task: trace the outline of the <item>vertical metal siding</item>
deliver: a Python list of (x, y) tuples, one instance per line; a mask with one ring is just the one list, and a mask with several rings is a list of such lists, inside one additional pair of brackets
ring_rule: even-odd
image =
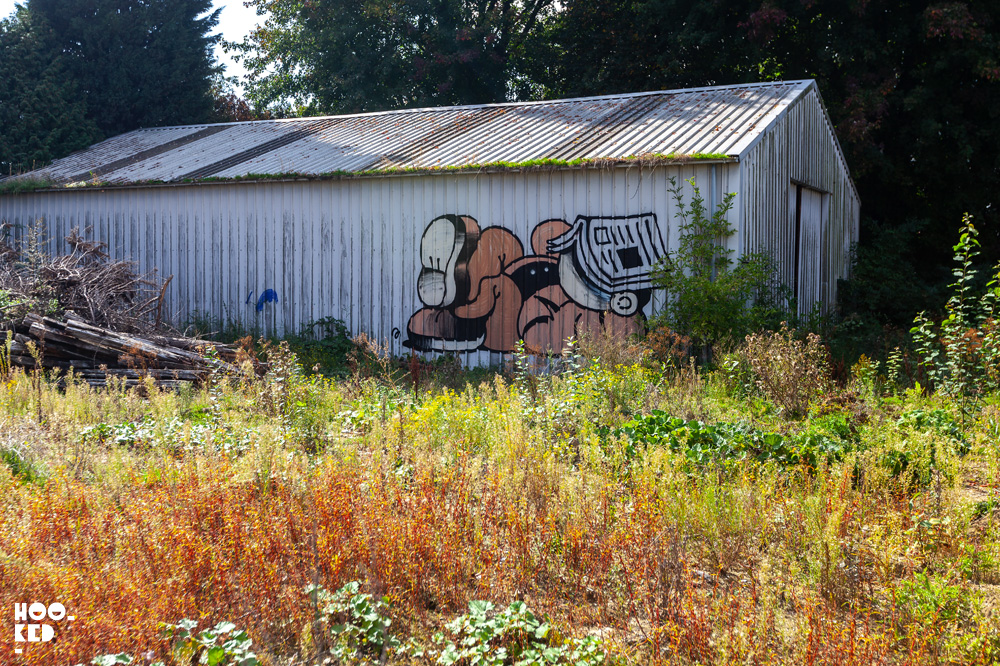
[[(393, 352), (404, 353), (408, 319), (422, 307), (416, 288), (421, 269), (420, 244), (426, 226), (441, 214), (467, 215), (476, 219), (481, 229), (499, 225), (514, 233), (530, 256), (532, 231), (545, 220), (562, 219), (572, 226), (579, 216), (623, 216), (655, 213), (667, 250), (677, 247), (676, 206), (668, 191), (671, 175), (682, 185), (686, 202), (693, 192), (685, 180), (692, 177), (708, 199), (713, 168), (716, 172), (715, 200), (725, 191), (740, 190), (733, 183), (736, 165), (689, 164), (669, 167), (456, 174), (329, 181), (265, 182), (39, 193), (0, 197), (0, 219), (20, 224), (19, 235), (37, 217), (45, 220), (54, 251), (65, 250), (63, 238), (73, 227), (90, 228), (89, 237), (107, 243), (114, 257), (135, 259), (143, 271), (157, 269), (163, 277), (174, 276), (166, 292), (165, 307), (175, 324), (184, 324), (198, 313), (265, 333), (285, 334), (326, 316), (343, 319), (353, 333), (364, 332), (381, 341), (388, 341)], [(482, 350), (468, 353), (467, 361), (478, 364), (496, 362), (498, 354)], [(277, 292), (278, 303), (258, 303), (269, 288)], [(735, 226), (738, 208), (730, 214)]]
[[(731, 191), (737, 194), (729, 219), (738, 232), (728, 242), (736, 255), (757, 250), (770, 251), (779, 263), (785, 283), (792, 285), (795, 249), (793, 181), (824, 191), (825, 224), (819, 240), (818, 256), (807, 256), (818, 283), (811, 286), (827, 310), (835, 303), (837, 278), (849, 275), (849, 246), (857, 240), (859, 203), (814, 87), (786, 111), (737, 164), (684, 164), (665, 166), (485, 173), (459, 173), (344, 180), (242, 183), (34, 193), (0, 197), (0, 219), (21, 225), (19, 234), (36, 218), (45, 218), (53, 249), (65, 252), (64, 236), (74, 227), (93, 227), (88, 236), (107, 243), (113, 256), (135, 258), (143, 271), (157, 268), (162, 276), (174, 276), (166, 294), (166, 307), (176, 324), (189, 320), (197, 313), (267, 333), (285, 334), (323, 317), (341, 318), (353, 333), (364, 332), (403, 353), (409, 318), (422, 307), (416, 287), (421, 270), (420, 244), (429, 222), (443, 215), (471, 215), (482, 229), (499, 225), (517, 237), (530, 256), (532, 231), (544, 220), (560, 219), (572, 226), (580, 216), (623, 216), (655, 213), (668, 251), (678, 247), (676, 205), (668, 190), (671, 176), (681, 185), (686, 203), (693, 193), (687, 179), (694, 178), (711, 210)], [(478, 364), (498, 361), (495, 351), (468, 352), (467, 361)], [(260, 301), (268, 290), (275, 290), (277, 303)], [(656, 294), (646, 313), (663, 301)]]
[[(830, 311), (836, 304), (837, 279), (850, 277), (850, 246), (857, 242), (860, 213), (860, 204), (815, 87), (791, 106), (740, 162), (742, 189), (748, 195), (742, 198), (740, 215), (746, 235), (745, 251), (762, 250), (772, 253), (779, 263), (781, 280), (789, 287), (793, 286), (796, 238), (793, 181), (823, 192), (825, 218), (818, 252), (801, 256), (799, 261), (813, 268), (819, 284), (801, 285), (804, 293), (819, 293), (822, 311)], [(799, 303), (800, 313), (808, 312), (814, 304), (807, 300)]]

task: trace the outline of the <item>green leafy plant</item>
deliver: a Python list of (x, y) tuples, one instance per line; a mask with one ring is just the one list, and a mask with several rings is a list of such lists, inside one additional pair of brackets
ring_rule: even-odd
[(434, 642), (442, 647), (436, 653), (438, 666), (551, 666), (569, 663), (573, 666), (598, 666), (606, 661), (607, 655), (598, 639), (592, 636), (563, 640), (548, 622), (532, 613), (523, 602), (515, 601), (508, 608), (498, 611), (492, 603), (487, 601), (471, 601), (468, 614), (460, 616), (445, 626), (451, 640), (442, 633), (435, 634)]
[(310, 598), (316, 610), (317, 622), (326, 629), (330, 637), (331, 653), (340, 663), (359, 664), (384, 664), (388, 655), (401, 646), (400, 641), (388, 632), (392, 622), (387, 613), (389, 603), (388, 598), (376, 599), (369, 594), (361, 593), (359, 581), (351, 581), (332, 593), (318, 585), (308, 585), (304, 591)]
[(653, 273), (654, 284), (667, 290), (669, 296), (656, 324), (668, 326), (671, 330), (690, 337), (693, 343), (701, 347), (706, 361), (712, 346), (725, 337), (742, 335), (758, 327), (769, 308), (765, 298), (772, 290), (775, 273), (773, 260), (764, 253), (743, 254), (735, 263), (732, 257), (734, 251), (723, 244), (736, 232), (727, 217), (734, 204), (735, 193), (726, 193), (714, 211), (709, 210), (693, 178), (688, 180), (694, 190), (690, 203), (686, 204), (675, 178), (671, 178), (671, 192), (676, 204), (680, 221), (680, 239), (678, 249), (658, 264)]
[(906, 381), (905, 370), (905, 358), (904, 353), (898, 346), (888, 353), (885, 365), (887, 389), (894, 394), (898, 393), (899, 388), (904, 385)]
[(972, 222), (972, 217), (966, 213), (958, 242), (954, 247), (956, 267), (953, 271), (956, 280), (951, 284), (952, 294), (946, 304), (946, 316), (937, 324), (924, 312), (918, 313), (911, 331), (922, 370), (935, 390), (957, 399), (961, 408), (963, 422), (974, 402), (983, 394), (1000, 389), (1000, 264), (994, 270), (994, 274), (983, 294), (974, 294), (974, 284), (977, 271), (973, 266), (979, 250), (978, 232)]
[(12, 445), (0, 446), (0, 461), (7, 466), (13, 476), (18, 479), (23, 483), (40, 485), (44, 484), (46, 478), (44, 473), (31, 461), (25, 453), (17, 447)]
[(722, 423), (711, 425), (698, 421), (688, 421), (655, 409), (650, 415), (636, 418), (616, 429), (602, 428), (600, 432), (607, 442), (609, 437), (624, 437), (626, 441), (625, 457), (638, 459), (649, 447), (666, 447), (681, 454), (697, 468), (720, 464), (725, 465), (740, 461), (750, 460), (762, 463), (772, 462), (787, 466), (804, 464), (813, 468), (823, 461), (830, 462), (841, 459), (843, 455), (854, 448), (852, 441), (822, 433), (809, 431), (793, 435), (761, 431), (746, 425)]
[[(132, 656), (126, 653), (119, 653), (117, 654), (107, 654), (96, 657), (90, 661), (91, 666), (115, 666), (119, 664), (131, 664), (134, 660)], [(162, 662), (158, 662), (152, 666), (162, 666)]]
[(157, 445), (161, 446), (175, 454), (181, 454), (197, 450), (218, 452), (236, 457), (245, 453), (257, 432), (252, 428), (235, 428), (231, 425), (202, 417), (203, 423), (192, 419), (188, 421), (176, 417), (162, 420), (144, 419), (138, 422), (128, 421), (117, 424), (100, 423), (80, 429), (80, 441), (109, 446), (116, 446), (134, 450), (148, 450)]
[[(162, 624), (164, 638), (170, 641), (173, 662), (179, 665), (204, 666), (260, 666), (261, 663), (252, 649), (252, 641), (245, 631), (239, 630), (231, 622), (221, 622), (214, 627), (197, 632), (198, 621), (183, 618), (178, 624)], [(99, 655), (91, 660), (90, 666), (116, 666), (120, 664), (132, 664), (135, 660), (132, 656), (125, 653)], [(161, 661), (154, 662), (149, 666), (167, 666)]]
[(960, 424), (951, 413), (943, 409), (915, 409), (903, 413), (896, 422), (898, 427), (909, 427), (915, 430), (926, 431), (931, 431), (943, 436), (952, 443), (955, 453), (963, 455), (969, 452), (970, 446), (963, 432)]
[(941, 470), (940, 459), (942, 453), (963, 456), (969, 453), (970, 446), (959, 423), (951, 413), (942, 409), (916, 409), (902, 413), (894, 425), (903, 433), (917, 433), (936, 435), (936, 437), (904, 437), (898, 446), (885, 448), (881, 455), (881, 465), (888, 469), (893, 477), (902, 478), (917, 487), (927, 486)]
[(231, 622), (221, 622), (214, 627), (195, 633), (198, 623), (193, 620), (183, 619), (177, 625), (163, 624), (165, 638), (171, 641), (172, 650), (178, 663), (203, 664), (210, 666), (259, 666), (260, 663), (252, 649), (252, 641), (245, 631), (239, 630)]
[(944, 624), (958, 621), (966, 617), (971, 611), (971, 597), (970, 590), (963, 586), (954, 584), (953, 576), (948, 574), (938, 574), (917, 572), (912, 580), (903, 580), (895, 591), (893, 596), (898, 609), (903, 611), (914, 620), (928, 627), (938, 624)]

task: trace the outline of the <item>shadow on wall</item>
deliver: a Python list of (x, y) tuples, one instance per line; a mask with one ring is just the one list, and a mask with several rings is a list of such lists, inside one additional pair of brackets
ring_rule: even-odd
[(417, 351), (462, 351), (483, 350), (510, 353), (520, 339), (531, 353), (561, 352), (568, 337), (604, 329), (623, 335), (640, 331), (644, 319), (643, 310), (650, 301), (653, 286), (650, 275), (653, 265), (667, 254), (655, 213), (610, 217), (578, 217), (572, 225), (561, 219), (544, 220), (531, 232), (531, 253), (527, 255), (521, 241), (509, 230), (498, 225), (481, 229), (475, 219), (466, 215), (443, 215), (429, 222), (420, 241), (421, 270), (417, 284), (418, 295), (424, 306), (410, 317), (405, 345)]

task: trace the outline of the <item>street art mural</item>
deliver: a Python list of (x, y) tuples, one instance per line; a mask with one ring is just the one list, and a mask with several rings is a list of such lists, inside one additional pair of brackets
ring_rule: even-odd
[(418, 351), (461, 351), (484, 350), (512, 353), (518, 340), (523, 340), (526, 348), (534, 353), (561, 352), (568, 337), (603, 329), (622, 334), (636, 332), (644, 321), (643, 309), (649, 302), (653, 287), (650, 272), (656, 261), (666, 256), (666, 247), (654, 213), (612, 217), (579, 216), (572, 225), (561, 219), (543, 220), (532, 229), (529, 252), (512, 232), (498, 225), (481, 229), (476, 219), (466, 215), (443, 215), (431, 221), (424, 230), (420, 245), (421, 270), (417, 280), (417, 291), (423, 306), (408, 320), (406, 346)]

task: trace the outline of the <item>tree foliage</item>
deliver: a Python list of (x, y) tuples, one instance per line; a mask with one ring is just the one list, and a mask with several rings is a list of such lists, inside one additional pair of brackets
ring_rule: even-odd
[(211, 0), (28, 0), (27, 10), (43, 29), (43, 47), (49, 53), (58, 53), (65, 56), (68, 76), (77, 82), (90, 117), (106, 137), (138, 128), (208, 121), (213, 111), (212, 76), (217, 71), (212, 50), (217, 38), (210, 33), (217, 26), (219, 10), (212, 11)]
[[(924, 283), (945, 283), (951, 221), (969, 210), (984, 222), (984, 249), (991, 259), (1000, 258), (1000, 224), (994, 199), (1000, 185), (1000, 5), (990, 0), (711, 0), (695, 3), (672, 0), (570, 0), (546, 28), (546, 55), (531, 62), (531, 74), (551, 96), (598, 94), (785, 79), (816, 79), (859, 190), (865, 217), (862, 240), (871, 241), (871, 229), (913, 229), (905, 238), (882, 233), (905, 243), (901, 249), (907, 266), (920, 266)], [(879, 287), (874, 283), (859, 286), (861, 290)]]
[(87, 117), (75, 82), (67, 77), (65, 60), (60, 57), (48, 57), (41, 45), (34, 22), (25, 10), (19, 9), (13, 16), (0, 22), (0, 141), (0, 175), (21, 172), (90, 144), (97, 135), (97, 128)]
[(218, 22), (218, 10), (212, 11), (211, 0), (30, 0), (11, 17), (0, 23), (0, 165), (7, 172), (33, 168), (102, 139), (137, 128), (211, 121), (213, 114), (213, 76), (217, 70), (212, 49), (217, 37), (210, 34)]
[[(757, 61), (770, 64), (766, 74), (771, 78), (817, 78), (859, 189), (866, 216), (892, 226), (919, 224), (910, 251), (917, 266), (940, 266), (933, 278), (944, 282), (952, 222), (968, 210), (985, 222), (984, 229), (995, 229), (1000, 221), (992, 201), (1000, 185), (1000, 50), (1000, 6), (993, 2), (869, 0), (847, 2), (783, 0), (765, 3), (749, 14), (744, 26)], [(1000, 253), (1000, 238), (994, 230), (992, 239), (985, 239), (994, 258)]]
[(317, 0), (308, 3), (291, 0), (249, 0), (266, 19), (243, 43), (228, 43), (250, 72), (248, 95), (252, 103), (262, 106), (292, 106), (302, 114), (354, 112), (418, 106), (496, 102), (524, 96), (525, 80), (519, 73), (526, 45), (555, 2), (551, 0)]
[(711, 0), (694, 3), (681, 0), (567, 0), (563, 10), (548, 22), (543, 35), (536, 40), (535, 49), (545, 54), (528, 62), (530, 75), (543, 86), (548, 96), (555, 97), (618, 93), (760, 80), (758, 68), (751, 56), (749, 45), (741, 34), (739, 23), (749, 13), (746, 0), (731, 2)]
[(237, 87), (239, 80), (235, 77), (227, 77), (219, 75), (214, 79), (212, 88), (213, 106), (212, 122), (239, 122), (272, 119), (278, 117), (276, 113), (268, 109), (255, 108), (246, 100)]

